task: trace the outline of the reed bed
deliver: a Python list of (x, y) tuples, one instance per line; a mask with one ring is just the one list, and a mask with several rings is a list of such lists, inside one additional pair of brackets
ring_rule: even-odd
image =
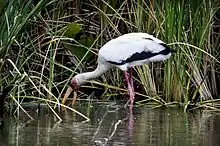
[[(159, 63), (151, 63), (135, 68), (135, 86), (138, 98), (137, 106), (153, 101), (162, 106), (168, 106), (173, 103), (185, 106), (185, 110), (190, 105), (199, 105), (199, 107), (213, 107), (218, 108), (218, 104), (213, 104), (219, 96), (219, 46), (219, 1), (187, 0), (180, 1), (170, 0), (162, 2), (158, 0), (151, 0), (147, 1), (139, 0), (122, 1), (104, 0), (95, 1), (89, 0), (71, 0), (67, 1), (61, 0), (39, 0), (34, 2), (27, 0), (16, 1), (14, 0), (7, 0), (0, 3), (1, 8), (0, 13), (0, 81), (1, 91), (8, 86), (13, 87), (7, 100), (8, 105), (16, 105), (21, 108), (20, 103), (28, 101), (46, 102), (52, 111), (60, 104), (59, 102), (72, 77), (76, 74), (85, 71), (93, 70), (96, 66), (97, 53), (99, 48), (109, 40), (125, 33), (132, 32), (146, 32), (152, 34), (167, 43), (172, 48), (177, 51), (170, 59), (165, 62)], [(105, 100), (115, 99), (116, 100), (124, 98), (127, 95), (121, 73), (118, 69), (108, 71), (103, 77), (91, 82), (83, 87), (78, 98), (86, 98), (91, 94), (98, 92), (98, 99)]]

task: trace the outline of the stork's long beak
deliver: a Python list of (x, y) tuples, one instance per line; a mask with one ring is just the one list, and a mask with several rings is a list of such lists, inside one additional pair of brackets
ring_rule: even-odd
[(70, 86), (69, 86), (64, 95), (63, 99), (62, 100), (62, 104), (66, 104), (64, 103), (68, 100), (67, 99), (73, 90)]
[(65, 93), (65, 94), (62, 100), (62, 104), (65, 104), (68, 98), (72, 91), (74, 92), (73, 96), (72, 105), (75, 103), (77, 95), (76, 91), (73, 91), (73, 88), (69, 86)]

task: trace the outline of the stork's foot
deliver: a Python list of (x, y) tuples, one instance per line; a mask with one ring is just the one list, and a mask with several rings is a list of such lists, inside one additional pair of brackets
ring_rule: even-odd
[[(133, 96), (136, 94), (132, 93), (130, 93), (129, 92), (130, 98), (126, 103), (124, 106), (124, 108), (127, 108), (129, 106), (131, 108), (133, 108), (134, 100), (135, 97)], [(129, 104), (130, 102), (130, 105)]]

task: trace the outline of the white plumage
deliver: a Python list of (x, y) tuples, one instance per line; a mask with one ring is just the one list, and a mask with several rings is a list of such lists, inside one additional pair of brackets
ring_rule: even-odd
[(128, 33), (130, 34), (126, 34), (119, 37), (111, 40), (104, 45), (99, 51), (99, 56), (103, 57), (107, 60), (116, 61), (114, 62), (119, 62), (120, 60), (124, 60), (130, 57), (131, 57), (131, 55), (137, 52), (147, 51), (156, 52), (157, 52), (162, 49), (158, 44), (155, 40), (155, 42), (151, 40), (144, 38), (152, 38), (152, 36), (144, 33)]
[(92, 72), (88, 72), (76, 75), (72, 80), (72, 88), (75, 89), (79, 86), (83, 84), (87, 81), (91, 79), (96, 78), (105, 72), (109, 69), (113, 67), (117, 67), (121, 69), (124, 73), (128, 85), (128, 89), (130, 97), (131, 105), (130, 107), (132, 107), (134, 98), (134, 91), (132, 77), (128, 78), (127, 72), (128, 68), (131, 68), (138, 65), (142, 65), (149, 62), (159, 61), (163, 61), (169, 58), (171, 55), (172, 50), (162, 41), (146, 33), (129, 33), (124, 35), (123, 35), (111, 40), (104, 45), (99, 51), (98, 56), (98, 64), (97, 68), (93, 71)]
[[(165, 43), (149, 34), (145, 33), (129, 33), (116, 38), (111, 40), (104, 45), (99, 51), (99, 57), (104, 59), (108, 61), (119, 63), (124, 60), (125, 60), (130, 57), (134, 54), (144, 52), (142, 51), (153, 53), (157, 53), (165, 49), (165, 47), (159, 44), (165, 44)], [(145, 60), (138, 60), (120, 65), (115, 65), (124, 71), (128, 69), (126, 68), (133, 67), (139, 65), (141, 65), (150, 61), (150, 62), (157, 61), (162, 61), (170, 57), (171, 53), (167, 54), (169, 55), (156, 55), (152, 57), (144, 59)]]

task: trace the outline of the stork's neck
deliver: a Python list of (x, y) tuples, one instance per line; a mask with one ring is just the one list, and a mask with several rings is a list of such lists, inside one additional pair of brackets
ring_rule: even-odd
[(94, 71), (82, 73), (77, 75), (74, 77), (79, 85), (86, 83), (87, 81), (98, 77), (100, 76), (107, 71), (110, 67), (107, 65), (106, 65), (99, 63), (97, 67)]

